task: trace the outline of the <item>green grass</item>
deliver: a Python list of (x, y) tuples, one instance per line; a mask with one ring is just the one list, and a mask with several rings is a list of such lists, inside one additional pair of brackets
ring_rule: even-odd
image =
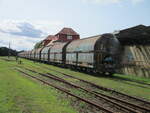
[[(74, 113), (78, 112), (74, 110), (70, 105), (69, 100), (64, 99), (62, 102), (62, 100), (57, 97), (59, 97), (59, 93), (54, 89), (50, 87), (43, 85), (37, 81), (34, 80), (30, 78), (24, 76), (18, 72), (17, 72), (13, 69), (14, 65), (19, 65), (14, 61), (7, 61), (9, 62), (0, 59), (0, 113)], [(34, 65), (37, 65), (29, 61), (23, 60), (24, 64), (23, 65), (30, 63)]]
[[(106, 87), (115, 89), (115, 90), (123, 92), (130, 95), (135, 96), (149, 100), (150, 100), (150, 87), (146, 85), (138, 83), (139, 82), (147, 83), (150, 84), (150, 78), (145, 78), (126, 75), (115, 74), (114, 77), (108, 78), (110, 77), (105, 77), (99, 76), (99, 77), (91, 75), (73, 71), (69, 69), (60, 68), (55, 66), (45, 64), (31, 61), (30, 60), (22, 59), (22, 64), (18, 64), (12, 57), (12, 61), (7, 61), (1, 60), (4, 57), (0, 57), (0, 108), (0, 113), (74, 113), (78, 112), (76, 111), (72, 108), (70, 104), (71, 104), (70, 99), (63, 98), (63, 95), (59, 93), (54, 89), (50, 87), (44, 85), (30, 78), (24, 76), (20, 73), (12, 69), (16, 66), (28, 67), (29, 68), (35, 70), (39, 72), (56, 74), (59, 76), (63, 77), (63, 75), (59, 73), (52, 71), (49, 70), (43, 67), (47, 67), (51, 69), (63, 72), (82, 79), (87, 80), (99, 85)], [(71, 90), (76, 94), (82, 96), (89, 96), (85, 94), (75, 90)], [(77, 80), (68, 78), (64, 78), (67, 80), (73, 82), (78, 82)], [(81, 107), (85, 105), (85, 103), (80, 102), (79, 107)], [(37, 75), (30, 72), (30, 74), (31, 74), (35, 76)]]
[[(75, 76), (82, 79), (90, 81), (94, 83), (105, 87), (112, 88), (118, 91), (120, 91), (127, 94), (141, 98), (146, 98), (144, 99), (150, 100), (150, 87), (146, 85), (135, 82), (133, 82), (136, 81), (150, 84), (150, 78), (137, 77), (135, 76), (123, 75), (115, 74), (114, 77), (108, 78), (110, 77), (106, 77), (98, 76), (100, 77), (90, 75), (88, 74), (81, 73), (73, 71), (72, 71), (69, 69), (65, 69), (50, 65), (39, 63), (33, 63), (33, 61), (29, 61), (29, 60), (22, 59), (23, 63), (23, 66), (27, 66), (31, 68), (32, 69), (36, 69), (37, 71), (44, 72), (51, 72), (49, 73), (55, 74), (62, 75), (55, 72), (46, 69), (45, 70), (43, 66), (49, 67), (49, 68), (63, 72), (67, 74), (72, 74), (70, 75)], [(133, 81), (129, 81), (131, 80), (135, 80)]]

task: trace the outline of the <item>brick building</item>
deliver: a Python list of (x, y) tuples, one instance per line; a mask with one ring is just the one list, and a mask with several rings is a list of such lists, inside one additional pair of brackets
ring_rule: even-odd
[(63, 28), (62, 30), (55, 35), (56, 36), (58, 37), (60, 41), (64, 42), (73, 40), (80, 39), (80, 38), (79, 34), (75, 32), (72, 28)]
[(54, 41), (65, 42), (75, 40), (80, 39), (80, 35), (71, 28), (63, 28), (62, 30), (55, 35), (50, 35), (45, 39), (43, 40), (42, 45), (45, 46), (49, 44), (49, 43)]
[(49, 44), (50, 42), (58, 40), (58, 37), (54, 35), (50, 35), (45, 39), (43, 40), (42, 45), (45, 46)]

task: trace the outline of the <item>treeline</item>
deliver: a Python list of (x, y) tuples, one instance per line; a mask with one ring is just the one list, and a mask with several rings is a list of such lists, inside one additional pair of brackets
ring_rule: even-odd
[(8, 56), (8, 55), (12, 56), (16, 56), (18, 52), (15, 50), (10, 49), (6, 47), (0, 47), (0, 56)]

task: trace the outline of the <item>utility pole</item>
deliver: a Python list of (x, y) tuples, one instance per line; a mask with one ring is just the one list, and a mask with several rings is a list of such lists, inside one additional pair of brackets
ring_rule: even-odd
[(9, 43), (9, 47), (8, 54), (8, 59), (10, 56), (10, 41)]

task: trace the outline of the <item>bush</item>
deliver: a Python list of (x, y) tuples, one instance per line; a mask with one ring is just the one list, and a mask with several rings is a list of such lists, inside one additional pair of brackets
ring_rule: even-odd
[(16, 56), (17, 55), (17, 51), (15, 50), (10, 49), (6, 47), (0, 47), (0, 56), (6, 56), (10, 55), (11, 56)]

